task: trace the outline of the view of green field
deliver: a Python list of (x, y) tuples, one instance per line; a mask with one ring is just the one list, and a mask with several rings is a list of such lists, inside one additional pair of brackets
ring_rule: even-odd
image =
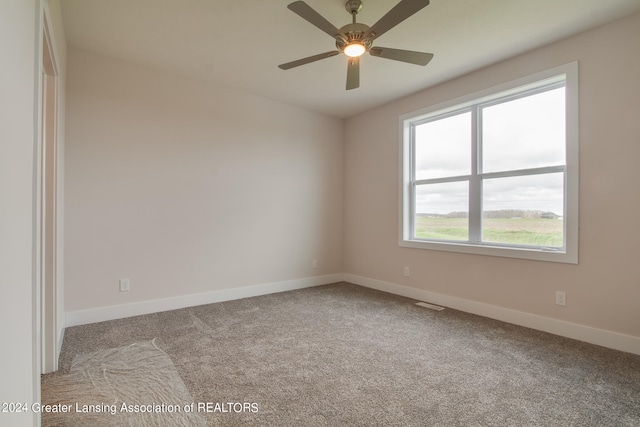
[[(504, 243), (537, 246), (563, 247), (563, 219), (533, 218), (484, 218), (483, 223), (483, 242)], [(415, 236), (418, 238), (448, 240), (468, 240), (468, 218), (452, 218), (432, 216), (416, 216), (415, 229)]]

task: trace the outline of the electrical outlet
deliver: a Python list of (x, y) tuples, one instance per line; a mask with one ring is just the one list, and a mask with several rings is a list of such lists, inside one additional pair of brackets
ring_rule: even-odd
[(555, 301), (556, 305), (562, 306), (566, 306), (566, 292), (562, 291), (556, 291), (556, 296)]
[(316, 259), (313, 259), (312, 262), (312, 268), (314, 268), (314, 269), (318, 267), (318, 264)]
[(410, 270), (409, 266), (405, 266), (404, 269), (404, 276), (409, 277), (410, 277)]
[(130, 290), (130, 279), (126, 278), (119, 280), (119, 288), (120, 292), (126, 292)]

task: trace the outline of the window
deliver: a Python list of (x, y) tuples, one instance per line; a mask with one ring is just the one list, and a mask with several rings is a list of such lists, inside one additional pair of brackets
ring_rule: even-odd
[(571, 263), (577, 263), (578, 214), (577, 87), (577, 63), (572, 63), (476, 94), (401, 117), (402, 172), (400, 246)]

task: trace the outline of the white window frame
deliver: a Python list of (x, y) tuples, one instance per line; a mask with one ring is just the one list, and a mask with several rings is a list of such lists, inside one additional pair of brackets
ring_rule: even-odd
[[(578, 116), (578, 62), (573, 62), (484, 90), (403, 115), (399, 117), (400, 131), (400, 204), (399, 227), (399, 246), (403, 247), (534, 260), (578, 264), (578, 207), (579, 185)], [(566, 113), (566, 162), (564, 167), (545, 167), (523, 172), (523, 175), (534, 173), (565, 172), (564, 211), (564, 231), (565, 247), (558, 248), (533, 247), (484, 242), (476, 243), (426, 240), (413, 238), (414, 203), (414, 182), (412, 182), (413, 150), (411, 134), (413, 124), (424, 121), (436, 116), (440, 116), (470, 108), (478, 104), (484, 104), (493, 100), (501, 99), (565, 81)], [(479, 213), (470, 211), (470, 226), (469, 233), (479, 233)], [(501, 172), (483, 174), (484, 178), (501, 176)], [(480, 196), (479, 192), (470, 189), (470, 198)]]

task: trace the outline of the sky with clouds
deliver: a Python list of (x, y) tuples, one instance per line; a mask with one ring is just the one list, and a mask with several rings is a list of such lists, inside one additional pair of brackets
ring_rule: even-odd
[[(485, 107), (481, 109), (482, 136), (482, 146), (479, 152), (479, 164), (484, 173), (500, 172), (560, 165), (565, 164), (565, 100), (564, 87)], [(422, 180), (471, 175), (472, 153), (472, 138), (471, 111), (465, 111), (442, 119), (421, 124), (416, 127), (416, 180)], [(483, 179), (483, 210), (514, 209), (550, 211), (563, 216), (563, 173)], [(416, 212), (444, 214), (455, 211), (468, 211), (468, 181), (419, 185), (416, 189)]]

